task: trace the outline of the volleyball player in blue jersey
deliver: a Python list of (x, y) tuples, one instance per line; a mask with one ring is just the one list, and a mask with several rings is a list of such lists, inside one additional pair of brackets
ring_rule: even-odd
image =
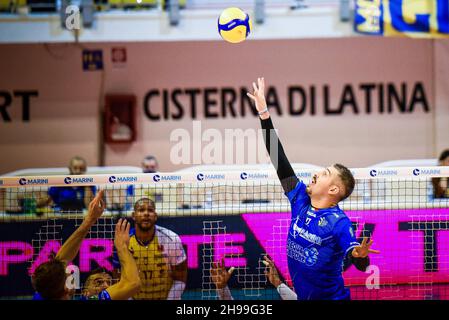
[(341, 164), (335, 164), (314, 175), (310, 184), (306, 185), (297, 178), (285, 154), (272, 123), (264, 95), (264, 78), (259, 78), (257, 84), (253, 83), (254, 92), (247, 94), (255, 103), (262, 125), (266, 147), (286, 195), (291, 203), (291, 222), (287, 242), (287, 258), (290, 275), (299, 300), (350, 300), (350, 290), (344, 286), (344, 281), (342, 276), (344, 260), (350, 261), (360, 270), (364, 271), (369, 264), (368, 253), (380, 253), (370, 248), (374, 240), (363, 239), (361, 245), (356, 241), (350, 220), (337, 204), (348, 197), (354, 189), (355, 181), (350, 170)]

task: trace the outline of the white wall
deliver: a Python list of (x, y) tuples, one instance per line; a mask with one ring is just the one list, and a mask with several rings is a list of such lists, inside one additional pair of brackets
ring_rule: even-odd
[[(137, 95), (138, 139), (134, 144), (106, 147), (106, 165), (139, 165), (143, 155), (154, 154), (160, 159), (162, 171), (181, 169), (170, 162), (169, 153), (174, 144), (169, 141), (170, 133), (177, 128), (192, 130), (192, 119), (185, 116), (182, 120), (152, 121), (145, 117), (143, 106), (144, 95), (151, 89), (197, 88), (248, 87), (259, 76), (264, 76), (269, 84), (276, 87), (284, 113), (283, 117), (272, 115), (291, 161), (324, 165), (338, 161), (355, 168), (393, 159), (434, 158), (444, 146), (449, 146), (447, 127), (449, 97), (447, 93), (448, 43), (443, 41), (388, 38), (346, 38), (344, 39), (249, 41), (236, 47), (220, 41), (132, 43), (99, 43), (82, 46), (103, 50), (105, 71), (83, 72), (81, 66), (81, 47), (66, 44), (56, 45), (2, 45), (0, 52), (0, 90), (6, 91), (33, 89), (39, 91), (39, 97), (31, 100), (31, 120), (28, 124), (21, 121), (19, 100), (15, 99), (9, 108), (13, 121), (9, 123), (0, 122), (0, 151), (5, 155), (0, 163), (0, 173), (30, 167), (64, 166), (73, 154), (85, 155), (90, 165), (97, 165), (99, 157), (99, 107), (104, 93), (130, 93)], [(286, 88), (292, 85), (314, 86), (319, 90), (325, 85), (329, 85), (332, 110), (337, 108), (344, 84), (351, 84), (355, 88), (362, 83), (407, 84), (409, 100), (410, 91), (418, 81), (424, 85), (431, 112), (425, 113), (420, 106), (412, 113), (360, 112), (357, 116), (348, 108), (344, 115), (323, 115), (322, 96), (317, 93), (317, 115), (288, 116)], [(202, 122), (203, 128), (216, 128), (222, 131), (227, 128), (259, 128), (257, 117), (206, 119)], [(126, 46), (128, 59), (126, 65), (119, 68), (112, 65), (110, 49), (116, 46)], [(355, 94), (360, 106), (364, 106), (364, 93), (356, 89)], [(155, 100), (151, 107), (159, 111), (163, 104)], [(372, 102), (377, 104), (377, 95)], [(185, 96), (181, 102), (188, 102)]]

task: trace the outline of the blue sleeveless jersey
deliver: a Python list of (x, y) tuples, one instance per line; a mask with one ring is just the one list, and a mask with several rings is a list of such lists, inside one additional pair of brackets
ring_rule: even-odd
[(305, 184), (300, 181), (295, 188), (286, 194), (291, 204), (292, 215), (287, 242), (287, 258), (290, 275), (299, 300), (341, 300), (350, 299), (349, 289), (345, 288), (342, 275), (343, 269), (343, 259), (355, 246), (359, 245), (355, 238), (350, 220), (338, 206), (330, 208), (315, 210), (311, 207), (311, 200), (307, 193)]

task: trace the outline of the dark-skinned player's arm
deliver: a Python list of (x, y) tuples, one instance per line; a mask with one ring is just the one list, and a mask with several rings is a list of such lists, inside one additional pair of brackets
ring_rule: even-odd
[(235, 269), (236, 268), (232, 267), (227, 271), (225, 267), (224, 257), (220, 261), (216, 262), (212, 262), (210, 272), (212, 282), (214, 283), (217, 291), (218, 296), (220, 300), (234, 300), (230, 290), (227, 284), (232, 275), (232, 274)]
[(268, 256), (264, 256), (264, 259), (263, 263), (266, 267), (265, 274), (270, 283), (274, 286), (281, 297), (282, 300), (297, 300), (297, 296), (295, 292), (284, 283), (282, 282), (278, 271), (274, 263)]

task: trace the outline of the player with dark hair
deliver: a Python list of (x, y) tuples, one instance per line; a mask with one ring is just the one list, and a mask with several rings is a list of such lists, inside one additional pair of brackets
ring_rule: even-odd
[(32, 276), (32, 283), (35, 290), (36, 291), (32, 300), (67, 300), (71, 298), (71, 293), (66, 286), (67, 275), (66, 272), (66, 264), (64, 261), (55, 258), (38, 266)]
[(350, 300), (350, 290), (344, 286), (344, 281), (342, 275), (344, 258), (350, 261), (360, 270), (365, 270), (369, 263), (368, 253), (380, 253), (370, 248), (374, 240), (367, 241), (366, 237), (360, 245), (356, 240), (350, 220), (339, 207), (338, 203), (350, 196), (354, 188), (355, 181), (350, 170), (341, 164), (335, 164), (314, 175), (310, 184), (306, 185), (297, 178), (286, 156), (272, 123), (265, 98), (264, 89), (264, 78), (259, 78), (257, 84), (253, 83), (254, 92), (247, 94), (255, 103), (261, 121), (266, 147), (285, 193), (291, 203), (291, 222), (287, 242), (287, 255), (289, 272), (297, 295), (299, 300)]
[[(97, 221), (104, 211), (105, 205), (103, 201), (103, 190), (101, 190), (89, 205), (88, 213), (82, 223), (69, 238), (60, 249), (55, 258), (38, 266), (33, 274), (32, 279), (33, 286), (37, 293), (34, 297), (35, 300), (65, 300), (71, 298), (71, 292), (66, 286), (67, 275), (65, 271), (67, 263), (71, 261), (75, 258), (79, 251), (82, 241), (86, 236), (91, 228)], [(122, 268), (121, 272), (122, 276), (118, 283), (103, 289), (89, 296), (98, 295), (94, 298), (102, 300), (115, 300), (128, 299), (140, 290), (140, 281), (136, 264), (128, 249), (130, 225), (125, 219), (120, 219), (116, 225), (114, 242)]]
[(82, 299), (89, 300), (93, 299), (97, 299), (97, 295), (104, 290), (108, 288), (112, 285), (113, 280), (113, 276), (111, 272), (104, 268), (96, 268), (89, 273), (84, 284), (82, 294)]
[[(129, 244), (129, 249), (137, 264), (139, 271), (142, 285), (140, 292), (134, 295), (132, 299), (143, 300), (179, 300), (184, 291), (187, 279), (187, 264), (186, 255), (180, 237), (172, 231), (157, 225), (156, 224), (158, 218), (154, 201), (148, 198), (142, 198), (135, 202), (133, 216), (135, 228), (131, 230), (131, 236)], [(114, 258), (113, 263), (117, 270), (121, 264)]]

